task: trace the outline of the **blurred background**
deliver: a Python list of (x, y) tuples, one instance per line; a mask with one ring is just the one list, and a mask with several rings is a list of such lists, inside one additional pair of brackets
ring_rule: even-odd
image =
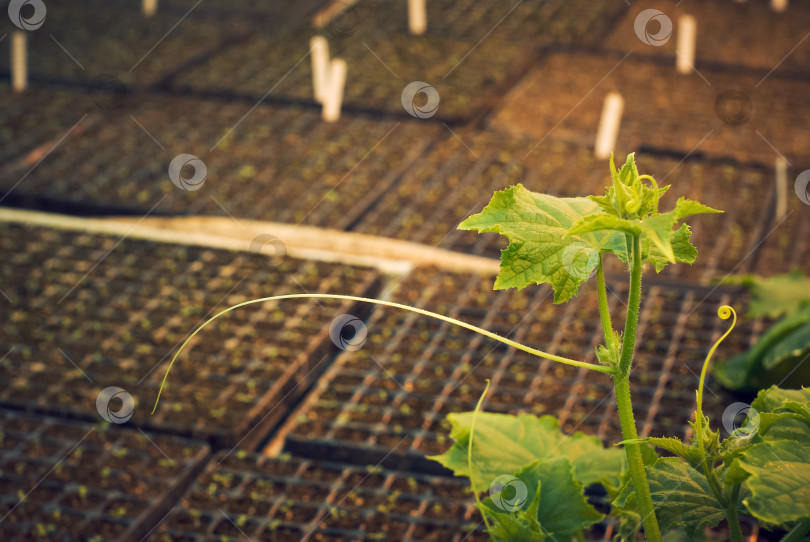
[[(640, 171), (674, 187), (661, 203), (669, 209), (681, 194), (726, 212), (692, 221), (698, 261), (647, 273), (633, 388), (640, 434), (690, 436), (695, 387), (705, 352), (727, 327), (715, 316), (718, 305), (732, 303), (744, 315), (751, 293), (722, 279), (743, 274), (771, 277), (806, 268), (810, 257), (810, 4), (797, 0), (275, 0), (264, 2), (209, 0), (5, 0), (0, 13), (0, 537), (4, 540), (487, 540), (466, 484), (424, 458), (450, 446), (446, 413), (473, 409), (487, 378), (493, 383), (487, 411), (555, 415), (565, 432), (586, 431), (612, 443), (621, 438), (609, 380), (584, 370), (558, 366), (442, 323), (353, 301), (312, 299), (259, 303), (228, 313), (193, 339), (174, 364), (155, 415), (150, 414), (171, 358), (196, 327), (230, 305), (271, 295), (321, 293), (379, 297), (447, 314), (548, 351), (592, 361), (601, 337), (593, 279), (567, 305), (553, 305), (549, 287), (492, 292), (503, 237), (456, 230), (460, 221), (483, 208), (495, 191), (515, 184), (557, 196), (600, 194), (609, 182), (608, 155), (634, 153)], [(705, 408), (719, 428), (731, 408), (751, 401), (751, 385), (735, 390), (710, 379)], [(724, 344), (724, 358), (745, 352), (768, 330), (776, 315), (753, 313)], [(622, 318), (627, 296), (623, 266), (614, 260), (607, 267), (613, 320)], [(774, 383), (795, 387), (810, 383), (786, 369)], [(752, 540), (767, 538), (752, 520), (743, 527)], [(785, 297), (807, 297), (803, 286), (787, 284)], [(614, 526), (601, 524), (592, 539), (610, 539)]]

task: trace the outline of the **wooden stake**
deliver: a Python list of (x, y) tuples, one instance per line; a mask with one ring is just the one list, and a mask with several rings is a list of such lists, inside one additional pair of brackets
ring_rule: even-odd
[(15, 92), (21, 92), (25, 90), (27, 86), (28, 73), (27, 66), (27, 37), (25, 32), (21, 31), (14, 31), (11, 37), (11, 60), (12, 82), (12, 87)]
[(682, 15), (678, 21), (677, 55), (676, 62), (677, 72), (684, 74), (690, 74), (694, 69), (696, 41), (696, 33), (697, 27), (695, 18), (690, 15)]
[(142, 12), (145, 17), (151, 17), (156, 14), (157, 8), (158, 0), (142, 0)]
[(326, 122), (336, 122), (340, 117), (342, 103), (347, 72), (347, 65), (344, 59), (333, 59), (330, 65), (330, 71), (327, 84), (325, 100), (323, 104), (322, 117)]
[(780, 156), (776, 158), (775, 164), (776, 176), (776, 199), (775, 218), (777, 221), (781, 221), (787, 213), (788, 199), (788, 186), (787, 163), (785, 159)]
[(786, 11), (788, 7), (789, 0), (771, 0), (771, 7), (774, 12), (780, 13)]
[(412, 35), (421, 35), (425, 33), (427, 29), (427, 21), (426, 0), (408, 0), (409, 28)]
[(595, 158), (602, 160), (609, 158), (615, 147), (624, 106), (624, 101), (621, 95), (617, 92), (611, 92), (605, 98), (597, 134), (595, 146)]
[(330, 68), (329, 63), (329, 50), (328, 41), (323, 36), (316, 36), (311, 39), (310, 43), (312, 60), (313, 89), (314, 99), (323, 105), (328, 84), (329, 72)]

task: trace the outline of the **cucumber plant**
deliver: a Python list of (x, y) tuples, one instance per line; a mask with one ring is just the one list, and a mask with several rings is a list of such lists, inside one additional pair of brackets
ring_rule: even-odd
[[(750, 513), (764, 526), (788, 529), (784, 542), (801, 540), (810, 527), (810, 391), (771, 388), (759, 394), (744, 426), (722, 442), (702, 412), (703, 387), (712, 353), (733, 328), (737, 316), (729, 306), (720, 307), (720, 318), (734, 318), (731, 327), (709, 351), (700, 376), (692, 443), (669, 437), (639, 439), (634, 418), (629, 385), (642, 291), (641, 281), (644, 264), (651, 264), (659, 273), (668, 263), (693, 263), (697, 256), (689, 226), (681, 220), (696, 214), (721, 212), (681, 197), (670, 212), (659, 212), (659, 200), (670, 187), (659, 187), (652, 176), (639, 174), (632, 153), (618, 170), (610, 159), (610, 183), (604, 196), (561, 198), (531, 192), (519, 184), (496, 193), (482, 212), (463, 221), (458, 228), (507, 235), (511, 244), (503, 251), (494, 289), (519, 288), (546, 283), (553, 287), (555, 304), (570, 300), (594, 270), (604, 342), (596, 350), (596, 364), (547, 353), (450, 317), (394, 302), (332, 294), (290, 294), (250, 300), (228, 308), (208, 319), (187, 338), (166, 369), (155, 410), (174, 361), (193, 337), (218, 317), (251, 304), (298, 298), (328, 298), (360, 301), (399, 308), (455, 324), (541, 358), (598, 372), (612, 377), (623, 438), (621, 448), (605, 448), (597, 438), (580, 433), (564, 436), (553, 416), (509, 415), (480, 412), (489, 383), (474, 412), (449, 414), (454, 443), (447, 453), (431, 458), (468, 479), (492, 541), (584, 540), (584, 530), (605, 517), (589, 503), (583, 490), (593, 484), (601, 484), (611, 498), (610, 514), (619, 518), (617, 540), (632, 540), (642, 528), (648, 541), (662, 541), (662, 532), (681, 528), (694, 540), (704, 525), (715, 526), (724, 518), (728, 521), (731, 540), (743, 542), (738, 514)], [(607, 300), (603, 261), (610, 253), (626, 264), (629, 274), (628, 307), (622, 331), (614, 330)], [(653, 447), (662, 448), (676, 457), (659, 457)], [(478, 494), (489, 489), (489, 496), (481, 502)]]

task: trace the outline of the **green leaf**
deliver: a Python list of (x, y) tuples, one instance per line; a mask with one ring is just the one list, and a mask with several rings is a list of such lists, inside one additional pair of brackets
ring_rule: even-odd
[[(504, 503), (500, 498), (500, 494), (496, 491), (494, 495), (498, 502), (489, 497), (483, 502), (483, 512), (494, 518), (492, 535), (495, 540), (539, 540), (520, 538), (536, 531), (531, 520), (536, 518), (541, 532), (558, 539), (569, 539), (576, 532), (602, 520), (604, 516), (598, 512), (587, 502), (582, 484), (576, 480), (572, 463), (566, 457), (535, 461), (510, 478), (510, 494)], [(511, 512), (516, 497), (534, 495), (532, 502), (524, 502), (517, 513)], [(513, 518), (519, 519), (518, 526), (511, 526), (509, 521)], [(516, 538), (514, 533), (518, 533), (520, 537)]]
[(767, 352), (762, 361), (763, 369), (770, 370), (783, 362), (792, 361), (791, 368), (796, 364), (804, 361), (805, 357), (810, 356), (810, 322), (809, 322), (791, 333)]
[[(522, 498), (522, 493), (516, 493), (526, 486), (523, 481), (511, 476), (511, 489), (516, 492), (506, 497), (509, 502), (505, 507), (499, 507), (494, 504), (492, 497), (488, 498), (478, 507), (481, 512), (491, 519), (491, 526), (489, 532), (491, 542), (533, 542), (545, 540), (550, 536), (543, 531), (538, 518), (541, 487), (538, 483), (531, 502), (527, 506), (524, 502), (514, 511), (515, 498)], [(520, 489), (514, 490), (516, 482), (524, 485)], [(504, 502), (499, 491), (494, 494)], [(526, 496), (529, 491), (526, 487)]]
[(604, 365), (614, 366), (618, 364), (621, 346), (621, 333), (614, 330), (613, 333), (612, 344), (615, 346), (612, 348), (604, 344), (597, 346), (595, 350), (596, 355), (599, 362)]
[[(469, 217), (459, 225), (459, 229), (500, 233), (510, 239), (510, 245), (502, 251), (500, 270), (494, 289), (523, 288), (531, 284), (549, 283), (554, 290), (554, 303), (565, 302), (576, 294), (580, 285), (596, 266), (598, 260), (591, 255), (598, 255), (604, 249), (624, 240), (618, 233), (589, 233), (565, 237), (566, 233), (573, 224), (583, 217), (598, 212), (599, 206), (586, 198), (560, 198), (531, 192), (519, 184), (505, 190), (496, 192), (490, 202), (481, 213)], [(585, 255), (585, 264), (581, 263), (582, 259), (577, 255)]]
[(748, 316), (752, 318), (763, 316), (774, 318), (784, 315), (789, 316), (810, 305), (810, 278), (805, 278), (799, 269), (787, 274), (776, 275), (769, 277), (761, 277), (754, 275), (744, 275), (728, 277), (722, 281), (727, 284), (740, 284), (748, 287), (752, 294), (752, 298), (748, 310)]
[[(598, 438), (579, 432), (566, 435), (560, 431), (559, 422), (551, 416), (538, 417), (527, 414), (517, 416), (480, 412), (475, 425), (475, 438), (472, 457), (473, 475), (476, 491), (486, 491), (499, 475), (514, 473), (537, 460), (564, 457), (570, 460), (574, 468), (576, 480), (584, 486), (600, 482), (607, 487), (619, 487), (627, 467), (624, 451), (617, 449), (606, 449)], [(448, 414), (447, 418), (452, 425), (451, 436), (455, 441), (452, 447), (442, 455), (429, 457), (450, 469), (457, 475), (470, 477), (467, 453), (472, 412)]]
[(774, 412), (781, 409), (786, 402), (793, 402), (802, 404), (806, 404), (810, 403), (810, 389), (784, 389), (776, 386), (771, 387), (760, 391), (751, 406), (761, 413), (770, 412)]
[(752, 385), (748, 381), (748, 375), (752, 370), (754, 365), (754, 360), (748, 352), (744, 352), (731, 357), (724, 360), (718, 361), (712, 370), (712, 376), (719, 381), (722, 386), (730, 390), (752, 389)]
[(701, 460), (699, 451), (694, 447), (686, 444), (678, 439), (670, 437), (664, 437), (660, 438), (652, 437), (645, 440), (651, 444), (668, 451), (684, 459), (693, 467), (699, 465)]
[[(727, 388), (737, 390), (753, 390), (765, 388), (771, 385), (784, 382), (803, 383), (810, 382), (810, 363), (802, 362), (810, 352), (806, 343), (810, 329), (810, 308), (805, 308), (798, 312), (784, 318), (768, 329), (754, 346), (748, 351), (728, 359), (718, 362), (714, 369), (714, 376)], [(798, 356), (793, 355), (798, 349)]]
[(698, 532), (703, 525), (716, 526), (724, 517), (724, 511), (713, 495), (706, 479), (703, 474), (677, 458), (668, 457), (659, 459), (653, 466), (647, 468), (648, 480), (656, 514), (663, 531), (680, 524), (691, 534)]
[(584, 217), (580, 219), (567, 231), (566, 236), (575, 235), (605, 230), (613, 230), (633, 235), (637, 235), (641, 233), (641, 228), (639, 222), (627, 219), (619, 218), (618, 216), (603, 214), (597, 214)]
[(723, 211), (715, 209), (695, 201), (680, 197), (676, 203), (675, 209), (671, 212), (676, 216), (676, 220), (680, 220), (689, 216), (700, 214), (707, 214), (722, 213)]
[[(676, 261), (691, 264), (697, 259), (697, 250), (690, 240), (691, 236), (691, 230), (690, 226), (686, 224), (682, 224), (680, 228), (673, 233), (670, 244)], [(652, 262), (657, 272), (662, 271), (668, 262), (664, 254), (654, 245), (648, 247), (644, 260)]]
[(786, 440), (780, 440), (760, 443), (745, 450), (729, 465), (726, 483), (737, 483), (744, 481), (751, 494), (743, 499), (743, 503), (751, 514), (761, 521), (768, 524), (784, 525), (789, 522), (810, 517), (810, 447), (802, 443)]
[[(676, 233), (673, 229), (679, 220), (697, 214), (722, 212), (697, 202), (680, 197), (677, 202), (674, 210), (669, 212), (650, 216), (641, 220), (641, 228), (654, 247), (667, 262), (677, 262), (673, 246)], [(677, 242), (682, 243), (683, 239), (683, 232)], [(690, 248), (685, 249), (690, 252)]]
[(810, 390), (804, 389), (795, 390), (783, 389), (774, 386), (760, 392), (752, 404), (753, 409), (758, 412), (759, 418), (758, 434), (766, 441), (783, 440), (792, 440), (810, 447), (810, 423), (808, 419), (810, 408)]
[[(617, 175), (618, 180), (623, 184), (627, 186), (631, 186), (635, 184), (639, 174), (635, 161), (635, 153), (631, 153), (627, 155), (625, 163), (618, 172)], [(611, 164), (612, 162), (612, 156), (611, 158)]]

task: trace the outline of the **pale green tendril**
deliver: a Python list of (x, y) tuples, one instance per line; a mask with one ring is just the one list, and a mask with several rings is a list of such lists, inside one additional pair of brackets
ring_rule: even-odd
[(698, 427), (702, 427), (702, 421), (703, 417), (702, 404), (704, 385), (710, 361), (716, 350), (736, 326), (737, 318), (736, 312), (731, 306), (723, 305), (718, 310), (718, 315), (721, 319), (726, 320), (733, 315), (732, 323), (726, 332), (717, 340), (709, 351), (705, 359), (700, 376), (697, 394), (697, 398), (696, 419)]
[(161, 384), (152, 414), (154, 414), (171, 369), (177, 358), (191, 340), (203, 329), (216, 319), (238, 308), (257, 303), (287, 299), (334, 299), (364, 302), (391, 307), (398, 308), (447, 322), (472, 331), (538, 357), (577, 367), (590, 369), (601, 373), (614, 374), (614, 368), (575, 360), (552, 354), (530, 347), (489, 331), (456, 319), (429, 311), (406, 305), (382, 300), (355, 296), (332, 294), (288, 294), (284, 295), (266, 297), (247, 301), (237, 304), (225, 309), (208, 319), (193, 332), (183, 343), (172, 359), (167, 369)]
[(706, 356), (700, 376), (697, 393), (697, 400), (695, 420), (695, 434), (701, 459), (701, 464), (704, 474), (715, 497), (724, 508), (729, 505), (709, 464), (705, 448), (703, 433), (703, 427), (704, 417), (702, 408), (704, 384), (711, 358), (718, 347), (733, 330), (737, 321), (737, 315), (733, 308), (725, 304), (718, 309), (718, 315), (721, 319), (726, 320), (733, 315), (732, 323), (728, 329), (714, 344)]

